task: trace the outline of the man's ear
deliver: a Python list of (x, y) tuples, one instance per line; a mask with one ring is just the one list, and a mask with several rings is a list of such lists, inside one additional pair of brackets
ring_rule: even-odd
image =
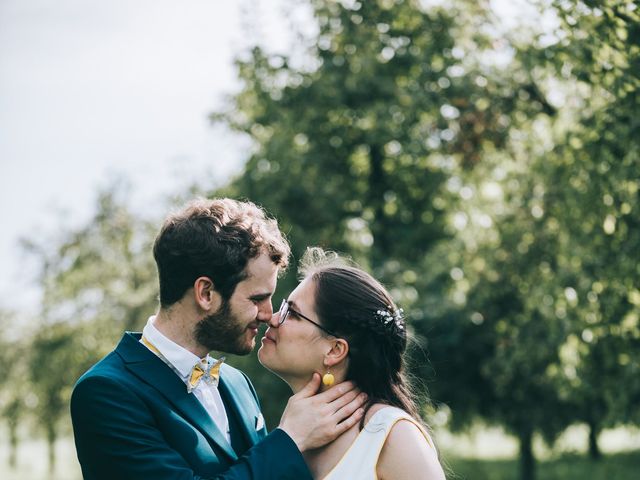
[(208, 277), (203, 276), (197, 278), (194, 283), (194, 299), (197, 305), (203, 310), (207, 312), (213, 312), (217, 311), (222, 303), (222, 299), (220, 295), (216, 290), (212, 280)]
[(331, 339), (331, 347), (329, 351), (325, 354), (324, 363), (325, 367), (331, 367), (343, 361), (347, 357), (349, 350), (349, 345), (347, 341), (341, 338)]

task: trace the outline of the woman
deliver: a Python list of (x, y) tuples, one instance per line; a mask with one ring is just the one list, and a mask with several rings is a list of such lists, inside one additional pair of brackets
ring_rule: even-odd
[(318, 248), (308, 250), (301, 262), (302, 281), (273, 317), (263, 339), (258, 355), (260, 362), (287, 382), (295, 393), (302, 389), (314, 372), (320, 373), (326, 386), (345, 380), (352, 380), (369, 396), (363, 421), (326, 446), (304, 455), (314, 478), (327, 480), (412, 479), (445, 479), (432, 439), (418, 419), (417, 409), (403, 374), (403, 355), (406, 349), (407, 338), (404, 318), (383, 286), (367, 273), (346, 263), (334, 254), (326, 254)]

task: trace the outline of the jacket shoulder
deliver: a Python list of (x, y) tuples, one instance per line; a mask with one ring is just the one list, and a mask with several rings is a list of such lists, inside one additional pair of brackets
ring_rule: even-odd
[(81, 383), (93, 377), (105, 377), (118, 378), (122, 376), (125, 370), (122, 360), (116, 352), (114, 350), (95, 364), (80, 377), (76, 383), (76, 386)]

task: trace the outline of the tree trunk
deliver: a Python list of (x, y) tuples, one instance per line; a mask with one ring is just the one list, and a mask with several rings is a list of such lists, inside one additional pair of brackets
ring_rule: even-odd
[(602, 456), (599, 448), (598, 441), (598, 437), (600, 430), (596, 422), (589, 422), (589, 455), (590, 459), (596, 461), (600, 460)]
[(57, 437), (55, 426), (51, 423), (47, 425), (47, 440), (48, 448), (49, 474), (53, 474), (55, 470), (56, 458), (55, 448), (55, 444)]
[(17, 453), (18, 441), (17, 426), (17, 422), (9, 421), (9, 451), (8, 464), (11, 469), (15, 470), (17, 466)]
[(527, 429), (520, 432), (519, 437), (520, 444), (519, 475), (520, 480), (535, 480), (535, 458), (533, 454), (532, 442), (533, 434), (532, 429)]
[(370, 146), (370, 160), (369, 187), (367, 199), (367, 204), (373, 208), (374, 212), (374, 218), (370, 226), (374, 241), (373, 247), (371, 251), (372, 267), (379, 267), (390, 256), (389, 239), (390, 229), (388, 228), (384, 208), (385, 203), (384, 194), (387, 189), (386, 180), (386, 176), (383, 166), (384, 157), (383, 148), (381, 145), (374, 144)]

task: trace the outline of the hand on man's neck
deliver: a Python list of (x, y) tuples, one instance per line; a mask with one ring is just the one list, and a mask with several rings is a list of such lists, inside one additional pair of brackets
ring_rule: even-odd
[(153, 321), (154, 327), (167, 338), (194, 354), (200, 358), (204, 358), (209, 353), (206, 348), (196, 342), (194, 334), (195, 325), (199, 321), (194, 314), (190, 314), (183, 306), (178, 303), (173, 305), (168, 309), (160, 308)]

